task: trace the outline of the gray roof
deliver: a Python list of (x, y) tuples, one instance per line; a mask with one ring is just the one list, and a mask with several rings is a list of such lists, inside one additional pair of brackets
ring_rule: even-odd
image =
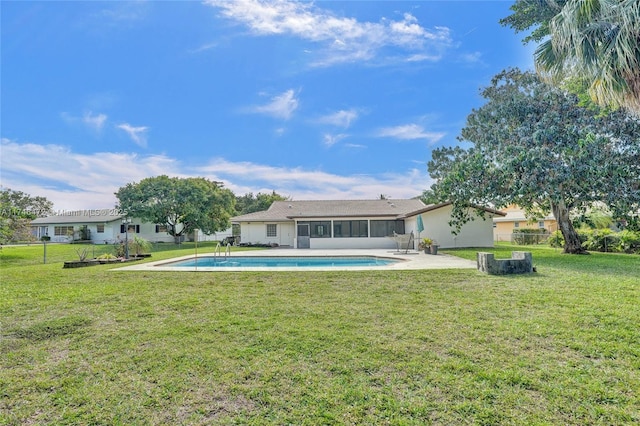
[(397, 218), (426, 207), (422, 201), (415, 199), (405, 199), (383, 200), (319, 200), (297, 201), (275, 201), (267, 210), (248, 214), (231, 218), (232, 222), (290, 221), (296, 219), (306, 219), (334, 217), (378, 217)]
[(527, 218), (525, 212), (521, 210), (517, 211), (502, 211), (504, 217), (494, 218), (494, 221), (499, 222), (521, 221), (524, 222), (534, 222), (546, 220), (556, 220), (552, 213), (540, 218), (535, 218), (531, 219)]
[[(443, 203), (435, 204), (431, 204), (417, 210), (408, 213), (403, 217), (410, 217), (418, 215), (424, 213), (442, 208), (448, 206), (452, 205), (452, 202), (445, 202)], [(505, 216), (505, 213), (491, 208), (475, 205), (471, 205), (468, 207), (472, 208), (481, 209), (489, 213), (499, 216)]]
[(88, 210), (69, 211), (65, 211), (55, 215), (42, 218), (38, 218), (31, 221), (31, 225), (67, 224), (78, 224), (91, 223), (105, 223), (115, 221), (120, 221), (125, 215), (116, 214), (116, 209), (86, 209)]

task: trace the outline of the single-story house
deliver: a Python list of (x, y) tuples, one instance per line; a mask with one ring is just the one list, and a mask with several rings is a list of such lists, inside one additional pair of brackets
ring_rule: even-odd
[[(379, 199), (377, 200), (338, 200), (276, 201), (267, 210), (238, 216), (231, 218), (232, 223), (240, 225), (241, 243), (270, 244), (300, 248), (325, 249), (338, 249), (343, 248), (354, 249), (367, 248), (390, 249), (398, 248), (394, 235), (414, 235), (413, 248), (417, 249), (420, 239), (427, 237), (437, 242), (442, 248), (463, 247), (493, 247), (492, 217), (504, 214), (487, 208), (487, 220), (479, 218), (465, 224), (457, 235), (453, 235), (449, 224), (452, 208), (451, 203), (428, 205), (417, 199), (405, 199), (391, 200)], [(423, 231), (418, 230), (419, 217), (422, 222)]]
[(511, 241), (513, 232), (519, 229), (544, 229), (548, 234), (558, 230), (558, 225), (555, 217), (551, 214), (539, 218), (531, 219), (527, 218), (523, 209), (516, 205), (510, 205), (500, 211), (505, 214), (501, 216), (496, 216), (493, 218), (494, 226), (494, 241)]
[[(117, 213), (114, 209), (67, 211), (60, 214), (32, 220), (31, 225), (33, 235), (36, 239), (40, 239), (44, 236), (49, 236), (51, 242), (63, 242), (67, 243), (76, 240), (90, 241), (95, 244), (112, 244), (136, 236), (152, 242), (175, 242), (174, 237), (169, 234), (164, 225), (145, 222), (136, 218), (127, 218), (128, 224), (124, 223), (125, 216)], [(220, 240), (231, 235), (231, 227), (227, 231), (215, 234), (198, 233), (198, 241)], [(125, 225), (128, 229), (128, 237), (126, 234)], [(189, 236), (192, 241), (193, 236)]]

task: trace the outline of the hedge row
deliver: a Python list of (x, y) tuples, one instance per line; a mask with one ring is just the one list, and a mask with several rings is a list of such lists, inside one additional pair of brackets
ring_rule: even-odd
[[(593, 230), (579, 229), (577, 231), (584, 248), (591, 251), (610, 252), (631, 253), (640, 254), (640, 232), (636, 231), (624, 230), (619, 232), (615, 232), (609, 229), (601, 229)], [(564, 247), (564, 239), (560, 231), (556, 231), (550, 235), (548, 242), (553, 247)]]

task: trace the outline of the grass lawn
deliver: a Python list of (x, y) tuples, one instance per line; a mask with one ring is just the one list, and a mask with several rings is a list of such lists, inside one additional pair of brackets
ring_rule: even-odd
[[(589, 256), (569, 256), (551, 248), (500, 246), (493, 251), (507, 258), (512, 249), (532, 250), (537, 274), (516, 276), (487, 276), (473, 270), (239, 273), (229, 272), (117, 272), (109, 265), (63, 270), (62, 260), (73, 260), (75, 253), (50, 245), (51, 262), (42, 266), (42, 246), (3, 248), (0, 257), (0, 424), (297, 424), (391, 424), (395, 425), (452, 424), (640, 424), (640, 256), (595, 253)], [(185, 250), (154, 251), (153, 260), (185, 254)], [(476, 250), (457, 250), (456, 255), (474, 259)]]

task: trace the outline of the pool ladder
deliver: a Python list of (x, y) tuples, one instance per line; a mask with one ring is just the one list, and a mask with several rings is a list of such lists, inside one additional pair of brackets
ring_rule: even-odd
[[(221, 251), (221, 247), (223, 247), (218, 242), (214, 251), (214, 257), (215, 259), (218, 255), (221, 256), (222, 256)], [(231, 249), (231, 245), (229, 243), (226, 245), (225, 252), (225, 258), (228, 256), (230, 256)]]

